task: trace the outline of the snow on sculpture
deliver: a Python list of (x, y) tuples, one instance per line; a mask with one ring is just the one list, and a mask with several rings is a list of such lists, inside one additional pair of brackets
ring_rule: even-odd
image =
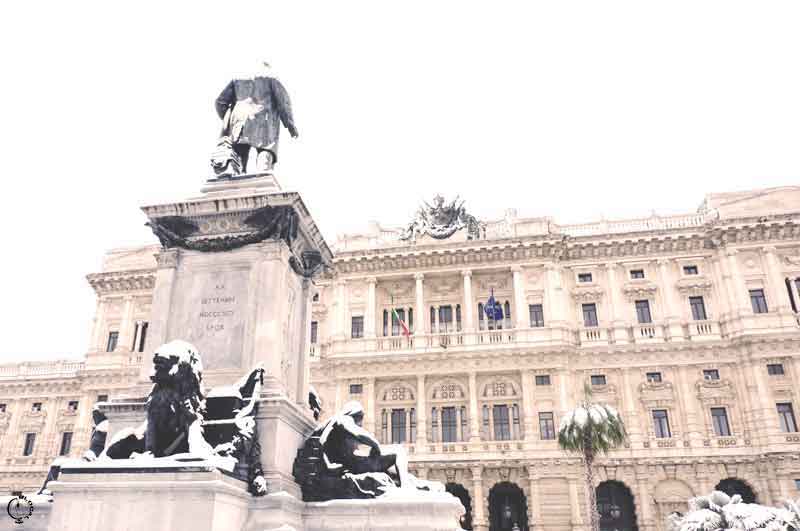
[(689, 500), (689, 512), (685, 515), (671, 514), (667, 521), (669, 531), (744, 531), (757, 530), (780, 531), (800, 531), (800, 501), (784, 501), (784, 508), (776, 508), (755, 504), (743, 503), (741, 496), (737, 494), (732, 496), (720, 491), (713, 491), (710, 495), (697, 497)]
[[(340, 412), (317, 428), (298, 451), (292, 474), (301, 486), (303, 501), (325, 501), (333, 499), (370, 498), (396, 493), (412, 494), (439, 493), (444, 492), (444, 487), (440, 482), (421, 480), (409, 473), (407, 453), (401, 445), (381, 445), (371, 433), (361, 427), (364, 413), (360, 403), (352, 401), (345, 404)], [(369, 455), (359, 455), (359, 448), (362, 444), (370, 448)]]
[[(153, 358), (154, 369), (150, 377), (153, 385), (146, 402), (146, 419), (139, 427), (122, 429), (113, 436), (107, 448), (97, 459), (164, 458), (202, 459), (231, 472), (241, 460), (247, 465), (250, 490), (254, 495), (266, 494), (266, 485), (260, 463), (260, 448), (257, 440), (255, 416), (256, 402), (260, 395), (264, 369), (258, 366), (234, 385), (214, 388), (207, 395), (203, 387), (201, 356), (195, 347), (184, 341), (176, 340), (158, 347)], [(92, 461), (96, 451), (93, 444), (93, 452), (88, 452), (84, 457)]]

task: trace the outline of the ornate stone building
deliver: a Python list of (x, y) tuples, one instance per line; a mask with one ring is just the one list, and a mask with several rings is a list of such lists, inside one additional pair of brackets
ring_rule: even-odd
[[(329, 416), (347, 400), (360, 400), (366, 408), (365, 425), (385, 443), (405, 444), (417, 475), (442, 481), (468, 506), (467, 529), (502, 530), (517, 522), (521, 529), (585, 529), (584, 492), (579, 462), (559, 449), (555, 439), (561, 417), (591, 388), (595, 397), (619, 408), (626, 423), (630, 441), (598, 462), (598, 501), (603, 529), (663, 530), (666, 514), (685, 509), (688, 497), (717, 487), (769, 505), (800, 494), (800, 437), (796, 417), (800, 402), (800, 186), (707, 196), (696, 214), (564, 226), (549, 218), (519, 218), (513, 210), (495, 222), (475, 220), (458, 203), (426, 205), (408, 228), (372, 226), (368, 234), (343, 236), (336, 242), (333, 268), (318, 279), (311, 326), (311, 375)], [(109, 252), (103, 272), (88, 277), (99, 297), (91, 345), (85, 361), (0, 367), (0, 426), (3, 466), (0, 470), (0, 489), (27, 490), (41, 483), (49, 461), (63, 449), (64, 433), (73, 433), (69, 455), (78, 456), (87, 446), (92, 405), (99, 395), (120, 396), (135, 382), (146, 337), (149, 300), (157, 270), (154, 247)], [(490, 296), (496, 301), (500, 312), (486, 312)]]

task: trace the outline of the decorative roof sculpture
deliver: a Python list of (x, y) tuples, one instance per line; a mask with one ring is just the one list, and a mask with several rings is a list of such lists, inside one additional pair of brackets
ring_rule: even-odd
[(415, 217), (402, 233), (400, 239), (406, 241), (416, 241), (417, 237), (423, 235), (428, 235), (435, 239), (447, 239), (461, 229), (467, 230), (467, 239), (479, 239), (485, 234), (485, 225), (473, 216), (467, 213), (464, 207), (464, 201), (459, 201), (458, 195), (452, 202), (446, 204), (442, 196), (438, 194), (433, 199), (434, 204), (432, 205), (424, 201), (422, 206), (418, 210)]

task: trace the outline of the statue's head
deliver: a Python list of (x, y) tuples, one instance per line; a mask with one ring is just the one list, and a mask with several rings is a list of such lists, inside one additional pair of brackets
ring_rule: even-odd
[(181, 372), (190, 372), (196, 379), (198, 383), (202, 381), (202, 364), (199, 352), (193, 345), (185, 341), (179, 340), (174, 340), (160, 346), (155, 352), (153, 358), (153, 373), (151, 376), (151, 381), (165, 383), (174, 380), (177, 375)]
[(364, 413), (363, 408), (359, 402), (355, 401), (350, 401), (345, 404), (341, 410), (341, 414), (351, 416), (357, 425), (361, 426), (363, 421)]
[(439, 194), (436, 194), (433, 199), (434, 199), (434, 202), (437, 207), (441, 207), (442, 206), (444, 201), (444, 197)]

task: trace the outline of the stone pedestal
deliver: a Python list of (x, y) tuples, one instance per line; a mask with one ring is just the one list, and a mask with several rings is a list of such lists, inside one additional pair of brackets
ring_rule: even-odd
[(48, 531), (125, 531), (129, 530), (168, 531), (226, 531), (243, 529), (248, 515), (248, 508), (252, 498), (243, 482), (231, 478), (212, 467), (200, 465), (181, 465), (152, 467), (134, 464), (121, 468), (103, 468), (99, 464), (85, 465), (76, 464), (63, 466), (58, 481), (49, 483), (55, 498)]

